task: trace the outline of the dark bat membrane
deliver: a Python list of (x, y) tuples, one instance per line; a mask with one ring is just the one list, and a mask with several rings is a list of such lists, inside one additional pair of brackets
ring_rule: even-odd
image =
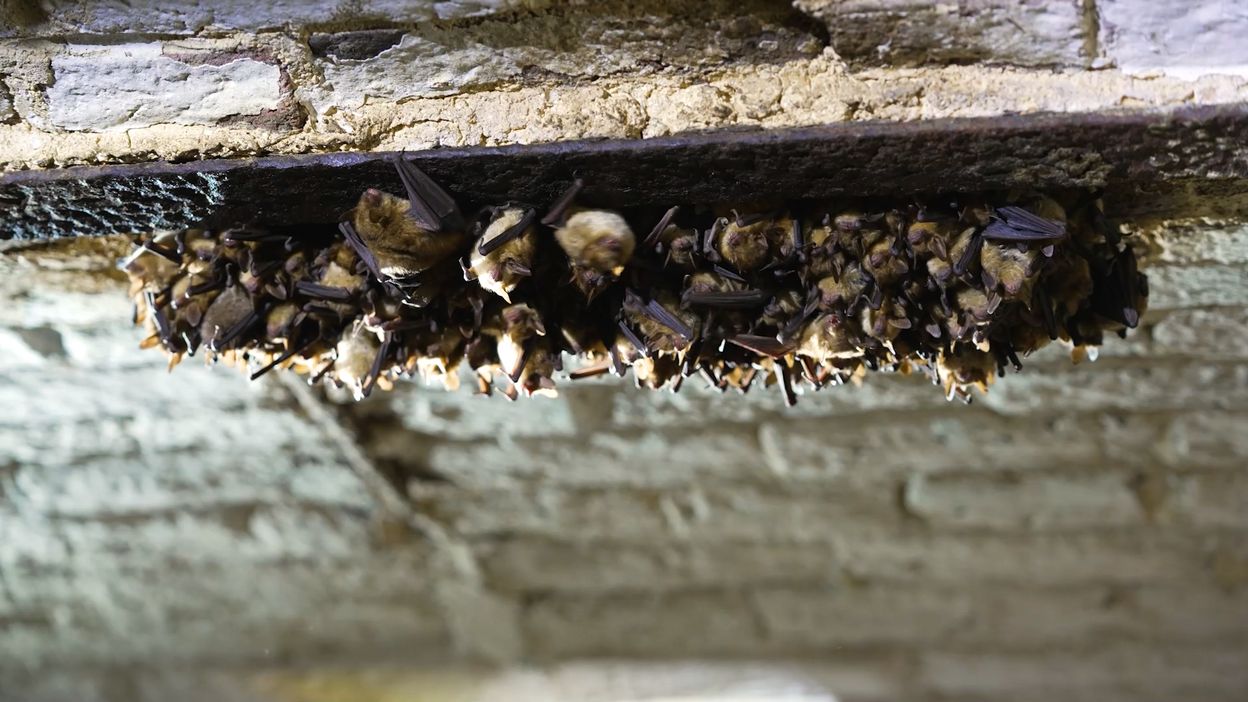
[[(194, 354), (245, 368), (253, 379), (283, 369), (350, 388), (358, 399), (408, 376), (456, 389), (461, 367), (471, 371), (476, 392), (509, 396), (554, 394), (556, 376), (573, 380), (632, 371), (640, 387), (676, 391), (686, 377), (699, 376), (715, 392), (777, 386), (787, 405), (806, 392), (858, 381), (875, 371), (925, 374), (952, 399), (968, 400), (1040, 347), (1059, 339), (1081, 358), (1109, 332), (1122, 333), (1141, 324), (1149, 289), (1131, 248), (1104, 216), (1096, 196), (1028, 194), (1010, 202), (975, 194), (932, 201), (850, 205), (815, 202), (752, 204), (733, 209), (690, 203), (625, 212), (600, 209), (581, 199), (586, 185), (578, 179), (554, 202), (492, 204), (466, 218), (455, 198), (410, 162), (395, 159), (403, 197), (369, 188), (346, 221), (300, 230), (241, 228), (218, 231), (188, 230), (145, 237), (124, 263), (136, 303), (136, 321), (149, 331), (141, 345), (162, 347), (174, 363)], [(564, 354), (580, 358), (564, 372)]]

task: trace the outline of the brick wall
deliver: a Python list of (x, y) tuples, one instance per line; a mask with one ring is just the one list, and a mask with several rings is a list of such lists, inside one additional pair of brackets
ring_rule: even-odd
[[(662, 699), (703, 692), (856, 700), (1228, 700), (1248, 691), (1248, 440), (1248, 227), (1212, 218), (1145, 227), (1153, 310), (1130, 340), (1110, 340), (1097, 363), (1072, 366), (1057, 349), (1038, 356), (973, 406), (949, 405), (923, 381), (892, 376), (808, 396), (787, 411), (777, 395), (645, 394), (613, 381), (567, 386), (557, 400), (510, 404), (410, 386), (353, 406), (272, 377), (252, 385), (233, 370), (187, 364), (168, 375), (159, 354), (138, 351), (121, 282), (111, 265), (123, 242), (99, 240), (0, 250), (0, 499), (0, 700), (335, 700), (387, 695), (397, 699)], [(1198, 2), (1190, 20), (1176, 21), (1159, 2), (965, 2), (932, 8), (904, 2), (692, 3), (461, 2), (381, 3), (374, 15), (313, 3), (85, 3), (11, 3), (0, 41), (0, 163), (10, 168), (205, 156), (524, 142), (597, 135), (652, 136), (699, 128), (1244, 101), (1242, 13), (1234, 3)], [(1195, 37), (1221, 43), (1218, 51), (1184, 53)]]
[[(679, 395), (649, 395), (609, 381), (569, 386), (557, 400), (513, 404), (409, 386), (358, 405), (338, 404), (276, 379), (252, 385), (231, 369), (186, 364), (167, 376), (160, 355), (138, 351), (120, 284), (103, 272), (109, 243), (50, 245), (6, 255), (4, 277), (13, 303), (0, 312), (0, 496), (0, 679), (24, 680), (40, 670), (110, 669), (93, 677), (39, 677), (48, 700), (77, 684), (102, 692), (168, 690), (164, 669), (305, 665), (366, 666), (404, 664), (392, 686), (429, 684), (416, 669), (448, 659), (555, 664), (541, 684), (559, 687), (583, 658), (784, 660), (755, 671), (763, 680), (807, 680), (851, 699), (984, 698), (1223, 699), (1248, 684), (1240, 659), (1248, 653), (1247, 473), (1248, 367), (1243, 350), (1248, 254), (1243, 226), (1190, 222), (1147, 233), (1156, 306), (1131, 340), (1111, 340), (1096, 363), (1073, 366), (1059, 353), (1044, 353), (972, 406), (951, 405), (922, 380), (892, 376), (806, 396), (790, 411), (773, 392), (725, 398), (689, 387)], [(237, 696), (308, 685), (327, 673), (201, 673)], [(737, 681), (740, 670), (710, 667), (707, 680)], [(644, 663), (617, 673), (625, 679), (650, 679)], [(456, 682), (483, 695), (478, 677)]]

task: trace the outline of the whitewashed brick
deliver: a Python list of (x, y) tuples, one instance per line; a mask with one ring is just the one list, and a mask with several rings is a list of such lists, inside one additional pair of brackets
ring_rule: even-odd
[(948, 62), (976, 62), (1027, 65), (1078, 65), (1087, 62), (1082, 54), (1085, 38), (1080, 4), (1071, 0), (1048, 2), (1042, 0), (961, 2), (957, 3), (917, 3), (909, 0), (797, 0), (794, 5), (826, 22), (837, 52), (853, 61), (869, 64), (914, 64)]
[(1179, 265), (1194, 264), (1248, 265), (1248, 225), (1232, 221), (1182, 220), (1166, 223), (1142, 232), (1152, 259), (1161, 264)]
[(52, 0), (43, 4), (49, 19), (46, 24), (27, 28), (23, 34), (78, 33), (111, 34), (145, 33), (162, 34), (196, 34), (206, 29), (255, 31), (299, 27), (303, 25), (360, 20), (370, 15), (401, 23), (470, 17), (520, 7), (546, 4), (529, 0), (376, 0), (363, 7), (327, 0), (277, 0), (273, 2), (255, 3), (244, 0), (228, 0), (205, 3), (182, 0), (175, 2), (104, 0)]
[(890, 530), (849, 528), (835, 536), (835, 551), (841, 568), (855, 580), (958, 586), (973, 582), (982, 585), (1018, 586), (1127, 585), (1187, 582), (1200, 577), (1208, 568), (1208, 550), (1199, 538), (1146, 532), (1116, 533), (1009, 534), (997, 533), (933, 533), (927, 529)]
[(622, 433), (596, 432), (570, 440), (553, 438), (502, 440), (479, 440), (472, 443), (437, 442), (420, 457), (421, 464), (461, 486), (478, 485), (496, 485), (520, 479), (548, 484), (583, 486), (631, 485), (644, 488), (658, 488), (695, 484), (705, 481), (736, 481), (765, 480), (770, 478), (754, 433), (705, 430), (694, 433), (671, 431), (649, 431), (641, 433)]
[(1242, 633), (1242, 622), (1248, 615), (1248, 595), (1228, 593), (1210, 584), (1188, 583), (1174, 588), (1103, 586), (1069, 588), (1058, 590), (995, 590), (975, 593), (973, 616), (950, 639), (961, 644), (982, 644), (1000, 649), (1058, 649), (1072, 642), (1088, 645), (1115, 641), (1148, 640), (1163, 636), (1169, 643), (1210, 644), (1239, 637)]
[(1159, 310), (1206, 306), (1227, 306), (1242, 307), (1248, 305), (1248, 266), (1240, 265), (1209, 264), (1202, 266), (1152, 266), (1145, 270), (1149, 281), (1149, 308)]
[(973, 601), (971, 592), (951, 592), (919, 587), (896, 591), (877, 587), (843, 584), (820, 589), (798, 590), (781, 589), (760, 591), (754, 594), (763, 624), (771, 639), (782, 648), (813, 649), (848, 646), (915, 645), (930, 644), (946, 639), (957, 630), (972, 611)]
[(17, 113), (13, 108), (12, 98), (7, 88), (0, 81), (0, 122), (4, 122), (17, 117)]
[(1136, 363), (1116, 364), (1108, 362), (1053, 367), (1045, 373), (1028, 373), (1010, 374), (993, 385), (989, 393), (976, 399), (985, 406), (1005, 414), (1022, 415), (1057, 407), (1070, 411), (1116, 410), (1130, 411), (1143, 407), (1156, 411), (1192, 408), (1234, 409), (1248, 404), (1248, 365), (1222, 362), (1179, 362), (1167, 364)]
[(414, 382), (401, 384), (392, 394), (376, 395), (358, 409), (362, 417), (388, 422), (398, 419), (400, 431), (378, 432), (378, 455), (395, 454), (395, 458), (414, 448), (413, 444), (429, 439), (436, 443), (444, 441), (493, 442), (538, 437), (554, 442), (577, 435), (580, 421), (566, 391), (557, 398), (538, 398), (527, 406), (507, 402), (498, 396), (489, 397), (472, 395), (466, 386), (458, 392), (448, 393), (441, 387), (426, 387)]
[(1176, 468), (1214, 467), (1241, 468), (1248, 464), (1248, 433), (1244, 432), (1248, 424), (1248, 414), (1237, 412), (1197, 412), (1178, 415), (1171, 421), (1165, 434), (1162, 454), (1167, 463)]
[(159, 42), (109, 46), (73, 45), (52, 59), (54, 81), (47, 90), (48, 122), (61, 129), (99, 131), (122, 130), (159, 124), (204, 125), (235, 115), (257, 115), (266, 110), (277, 108), (282, 98), (279, 69), (276, 65), (241, 57), (218, 66), (208, 63), (193, 65), (165, 56)]
[(1092, 649), (1008, 654), (982, 650), (972, 652), (934, 651), (923, 655), (920, 676), (924, 688), (929, 694), (961, 699), (1000, 699), (1003, 695), (1015, 700), (1035, 701), (1052, 700), (1056, 694), (1067, 700), (1162, 701), (1178, 697), (1214, 700), (1236, 698), (1248, 684), (1248, 670), (1242, 664), (1242, 652), (1216, 647), (1176, 647), (1142, 644), (1122, 644)]
[[(8, 587), (19, 606), (55, 614), (47, 624), (12, 627), (0, 641), (0, 654), (9, 665), (126, 665), (158, 657), (176, 665), (201, 660), (237, 662), (327, 654), (360, 655), (369, 650), (384, 656), (387, 645), (378, 643), (375, 633), (395, 625), (398, 638), (390, 645), (410, 646), (412, 651), (433, 651), (446, 644), (444, 624), (424, 582), (411, 577), (412, 569), (423, 567), (419, 561), (391, 556), (381, 559), (338, 560), (319, 564), (296, 561), (262, 565), (221, 564), (214, 567), (171, 567), (165, 563), (121, 564), (102, 558), (75, 566), (40, 570), (38, 584), (28, 575), (19, 580), (8, 578)], [(7, 568), (5, 572), (22, 574), (21, 569)], [(220, 582), (231, 582), (232, 588), (220, 588)]]
[(940, 528), (952, 528), (1069, 530), (1140, 525), (1145, 523), (1145, 516), (1130, 487), (1130, 478), (1117, 474), (1077, 475), (1012, 475), (1007, 473), (997, 476), (950, 476), (940, 477), (916, 476), (907, 483), (904, 494), (905, 505), (910, 512)]
[(1210, 358), (1243, 358), (1248, 352), (1248, 309), (1238, 308), (1221, 308), (1210, 310), (1179, 310), (1168, 313), (1153, 325), (1150, 331), (1153, 353)]
[(686, 427), (712, 423), (749, 423), (764, 417), (827, 417), (871, 411), (914, 409), (951, 410), (941, 391), (924, 378), (882, 374), (866, 379), (861, 386), (850, 385), (826, 388), (819, 392), (808, 391), (801, 394), (796, 407), (786, 408), (779, 387), (764, 388), (761, 384), (744, 395), (732, 392), (721, 395), (702, 386), (700, 377), (689, 378), (679, 393), (653, 392), (624, 386), (614, 397), (612, 425), (622, 428), (647, 427)]
[(556, 658), (570, 656), (679, 657), (701, 657), (762, 651), (766, 646), (750, 598), (741, 594), (718, 592), (569, 597), (538, 601), (526, 608), (524, 624), (534, 643), (530, 653), (541, 658)]
[(480, 548), (480, 560), (491, 584), (506, 591), (561, 594), (634, 593), (677, 590), (728, 589), (795, 583), (815, 585), (839, 581), (839, 569), (830, 544), (712, 542), (693, 545), (685, 543), (589, 543), (557, 539), (509, 538)]
[(1248, 474), (1241, 463), (1234, 472), (1203, 473), (1183, 476), (1177, 479), (1181, 491), (1172, 509), (1176, 514), (1176, 519), (1207, 529), (1223, 528), (1240, 530), (1248, 528)]
[(1105, 55), (1115, 66), (1129, 73), (1162, 73), (1191, 79), (1213, 72), (1248, 76), (1248, 51), (1242, 39), (1248, 31), (1248, 8), (1233, 0), (1197, 0), (1178, 4), (1161, 0), (1097, 0), (1096, 6), (1100, 21), (1100, 41)]
[(508, 488), (478, 489), (468, 493), (434, 483), (415, 483), (408, 486), (419, 506), (469, 536), (503, 536), (513, 534), (572, 537), (587, 540), (637, 540), (659, 542), (666, 540), (706, 541), (710, 540), (819, 542), (828, 540), (842, 526), (879, 521), (886, 525), (897, 522), (894, 495), (884, 490), (871, 493), (797, 491), (742, 484), (672, 489), (565, 489), (540, 485)]
[(875, 413), (859, 418), (848, 417), (834, 422), (814, 419), (769, 422), (761, 427), (760, 436), (769, 464), (777, 475), (786, 480), (828, 480), (855, 483), (889, 483), (914, 472), (935, 473), (951, 470), (1024, 470), (1062, 465), (1096, 465), (1103, 457), (1101, 436), (1108, 419), (1096, 415), (1032, 416), (1016, 420), (958, 405), (950, 407), (948, 413)]

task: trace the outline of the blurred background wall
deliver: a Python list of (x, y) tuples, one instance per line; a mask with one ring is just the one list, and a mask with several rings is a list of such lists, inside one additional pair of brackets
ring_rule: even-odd
[[(0, 260), (0, 700), (118, 700), (829, 699), (1235, 699), (1248, 689), (1248, 230), (1223, 203), (1210, 203), (1210, 218), (1138, 224), (1153, 295), (1146, 323), (1126, 341), (1110, 339), (1097, 362), (1074, 365), (1055, 347), (970, 406), (949, 404), (922, 379), (886, 376), (804, 397), (789, 411), (776, 393), (718, 396), (689, 383), (680, 395), (642, 393), (617, 380), (562, 386), (559, 399), (508, 403), (408, 385), (357, 405), (275, 376), (253, 384), (232, 368), (203, 368), (194, 358), (168, 375), (160, 353), (140, 352), (115, 258), (128, 248), (118, 238), (3, 248)], [(588, 136), (644, 137), (704, 128), (1242, 102), (1248, 95), (1240, 37), (1248, 19), (1237, 3), (1205, 1), (1178, 13), (1166, 2), (971, 2), (934, 6), (896, 2), (581, 3), (561, 2), (273, 3), (124, 3), (56, 1), (7, 5), (0, 47), (0, 159), (6, 169), (177, 158), (527, 142)]]

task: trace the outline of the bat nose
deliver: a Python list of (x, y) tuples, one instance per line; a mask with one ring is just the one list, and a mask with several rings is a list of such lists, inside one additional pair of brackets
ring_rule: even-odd
[(378, 190), (374, 188), (370, 188), (365, 190), (361, 198), (366, 204), (373, 205), (379, 204), (382, 198), (382, 193)]

